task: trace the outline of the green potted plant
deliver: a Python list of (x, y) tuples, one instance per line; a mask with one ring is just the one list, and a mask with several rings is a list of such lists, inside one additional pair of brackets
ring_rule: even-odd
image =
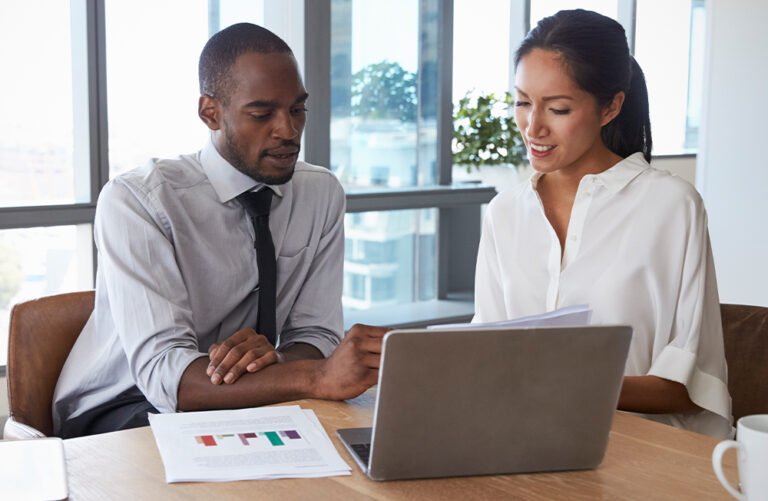
[[(454, 113), (453, 153), (454, 177), (460, 181), (480, 177), (483, 184), (492, 184), (500, 188), (509, 183), (514, 183), (519, 178), (518, 171), (526, 165), (526, 149), (521, 135), (515, 123), (511, 112), (514, 105), (514, 98), (508, 91), (499, 97), (495, 93), (479, 94), (469, 91), (459, 102)], [(512, 179), (507, 181), (504, 177)]]

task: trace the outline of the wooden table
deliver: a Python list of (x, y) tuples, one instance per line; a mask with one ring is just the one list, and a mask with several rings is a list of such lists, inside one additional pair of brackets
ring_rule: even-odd
[[(602, 499), (641, 500), (678, 500), (731, 499), (714, 476), (711, 463), (711, 454), (717, 440), (706, 436), (673, 428), (620, 412), (616, 413), (605, 459), (597, 470), (583, 471), (383, 482), (374, 482), (365, 477), (336, 437), (335, 429), (371, 425), (375, 393), (371, 390), (356, 399), (345, 402), (302, 400), (290, 403), (314, 410), (343, 459), (352, 466), (352, 475), (313, 479), (260, 480), (218, 483), (166, 483), (162, 463), (150, 427), (66, 440), (65, 447), (71, 500), (157, 500), (272, 499), (289, 500), (342, 499), (346, 501), (361, 499), (441, 499), (484, 499), (585, 500)], [(733, 481), (737, 479), (735, 455), (727, 455), (725, 463), (726, 474)]]

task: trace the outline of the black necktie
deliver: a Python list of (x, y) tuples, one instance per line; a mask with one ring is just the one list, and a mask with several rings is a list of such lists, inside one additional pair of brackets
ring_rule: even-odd
[(258, 311), (256, 331), (265, 336), (274, 346), (276, 342), (276, 263), (274, 247), (269, 227), (269, 218), (270, 206), (273, 193), (271, 189), (265, 188), (257, 192), (247, 192), (236, 197), (251, 217), (255, 232), (255, 247), (257, 255), (257, 263), (259, 275), (259, 288)]

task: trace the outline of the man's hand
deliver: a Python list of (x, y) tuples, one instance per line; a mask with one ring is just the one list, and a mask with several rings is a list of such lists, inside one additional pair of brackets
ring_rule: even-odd
[(213, 344), (208, 350), (210, 362), (206, 372), (213, 384), (225, 383), (230, 384), (234, 382), (246, 372), (255, 372), (279, 361), (279, 356), (275, 349), (265, 336), (258, 334), (251, 328), (245, 328), (238, 331), (220, 344)]
[(383, 337), (389, 329), (380, 327), (356, 324), (349, 330), (344, 338), (329, 358), (323, 362), (318, 372), (314, 394), (319, 398), (334, 400), (342, 400), (356, 397), (378, 382), (378, 373)]

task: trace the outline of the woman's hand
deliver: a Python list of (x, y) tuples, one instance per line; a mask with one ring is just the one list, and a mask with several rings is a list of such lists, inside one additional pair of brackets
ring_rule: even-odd
[(251, 328), (245, 328), (238, 331), (220, 344), (212, 344), (208, 351), (210, 362), (206, 372), (213, 384), (233, 383), (246, 372), (255, 372), (280, 361), (280, 355), (266, 337), (257, 333)]

